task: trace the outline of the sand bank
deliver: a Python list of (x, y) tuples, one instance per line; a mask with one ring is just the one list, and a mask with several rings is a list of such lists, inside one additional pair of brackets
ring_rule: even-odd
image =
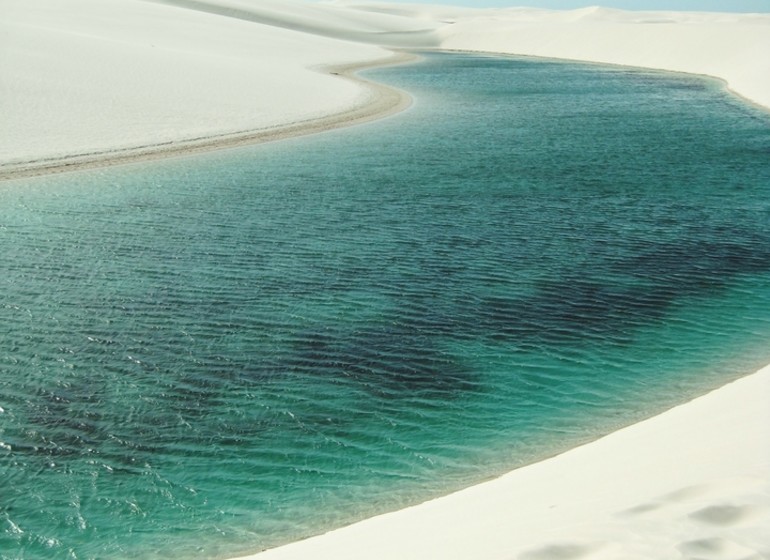
[(382, 118), (406, 109), (413, 101), (407, 93), (358, 76), (357, 72), (370, 68), (407, 63), (418, 60), (417, 56), (402, 52), (396, 52), (389, 57), (373, 61), (329, 66), (318, 71), (338, 79), (343, 78), (362, 87), (362, 91), (356, 103), (339, 111), (278, 124), (237, 131), (212, 133), (194, 137), (183, 137), (173, 140), (137, 144), (79, 153), (68, 153), (26, 160), (18, 160), (7, 163), (0, 162), (0, 180), (16, 179), (44, 174), (65, 172), (95, 167), (164, 158), (172, 156), (187, 155), (218, 149), (280, 140), (297, 136), (318, 133), (337, 128), (359, 124)]
[(770, 559), (770, 381), (770, 366), (674, 409), (543, 462), (516, 470), (502, 477), (414, 507), (376, 517), (330, 533), (245, 558), (264, 560), (303, 559), (334, 560), (485, 559), (559, 560), (574, 559)]
[(422, 23), (399, 17), (340, 14), (340, 10), (324, 9), (302, 2), (268, 0), (257, 3), (234, 0), (213, 2), (125, 0), (121, 2), (96, 0), (0, 0), (0, 111), (4, 133), (0, 137), (0, 177), (54, 171), (87, 164), (125, 161), (153, 154), (167, 155), (207, 147), (269, 140), (360, 122), (398, 110), (409, 103), (406, 94), (352, 77), (355, 69), (378, 63), (392, 63), (406, 59), (362, 39), (421, 35)]

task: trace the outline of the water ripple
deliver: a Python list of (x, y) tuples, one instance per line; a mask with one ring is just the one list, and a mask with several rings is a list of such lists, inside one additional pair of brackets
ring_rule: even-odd
[[(221, 557), (274, 545), (446, 492), (597, 437), (765, 364), (770, 326), (770, 172), (762, 147), (770, 145), (770, 124), (701, 79), (586, 66), (478, 57), (437, 57), (428, 65), (389, 70), (387, 75), (423, 100), (404, 116), (360, 129), (203, 158), (6, 184), (0, 192), (0, 290), (0, 473), (6, 482), (0, 501), (0, 558)], [(691, 81), (672, 99), (663, 90)]]

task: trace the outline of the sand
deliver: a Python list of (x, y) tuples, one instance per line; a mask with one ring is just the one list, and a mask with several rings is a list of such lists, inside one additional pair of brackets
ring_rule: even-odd
[[(390, 48), (455, 50), (518, 54), (626, 65), (703, 74), (723, 79), (732, 91), (759, 105), (770, 108), (770, 14), (718, 14), (675, 12), (629, 12), (597, 8), (563, 11), (517, 8), (493, 10), (339, 1), (313, 4), (287, 0), (0, 0), (0, 179), (236, 143), (262, 141), (349, 124), (400, 110), (410, 104), (407, 94), (350, 77), (356, 67), (393, 60)], [(487, 559), (529, 559), (680, 558), (726, 560), (770, 558), (770, 366), (707, 395), (587, 445), (451, 495), (248, 558)]]
[[(121, 161), (156, 152), (173, 153), (197, 147), (281, 138), (291, 131), (311, 132), (387, 114), (408, 104), (408, 96), (383, 86), (350, 79), (351, 68), (394, 60), (392, 51), (349, 38), (421, 30), (422, 24), (391, 16), (343, 15), (300, 2), (262, 0), (258, 3), (234, 0), (205, 4), (207, 10), (189, 8), (184, 0), (163, 2), (133, 0), (0, 0), (0, 111), (3, 132), (0, 136), (0, 177), (68, 169), (75, 165)], [(306, 32), (310, 21), (327, 32), (323, 34)]]

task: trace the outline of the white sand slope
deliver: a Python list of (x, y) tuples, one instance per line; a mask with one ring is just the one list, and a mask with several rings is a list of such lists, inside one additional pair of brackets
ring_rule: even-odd
[(266, 129), (343, 112), (372, 102), (372, 90), (320, 70), (325, 66), (389, 58), (392, 53), (372, 44), (349, 40), (369, 36), (380, 38), (390, 32), (410, 37), (422, 34), (423, 24), (394, 16), (350, 13), (289, 0), (274, 1), (222, 0), (214, 3), (173, 0), (158, 2), (137, 0), (0, 0), (0, 170), (27, 167), (59, 161), (109, 158), (128, 149), (153, 150), (184, 141)]
[(556, 457), (510, 473), (497, 479), (409, 509), (376, 517), (327, 534), (249, 557), (258, 560), (312, 559), (317, 560), (423, 560), (431, 557), (446, 560), (540, 560), (601, 559), (648, 560), (652, 559), (755, 560), (770, 558), (770, 365), (763, 370), (663, 414)]

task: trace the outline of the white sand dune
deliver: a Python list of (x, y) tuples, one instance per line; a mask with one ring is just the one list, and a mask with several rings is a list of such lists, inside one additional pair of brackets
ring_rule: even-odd
[[(737, 94), (770, 108), (770, 15), (616, 11), (593, 7), (565, 12), (522, 8), (487, 10), (341, 0), (314, 4), (289, 0), (0, 0), (0, 176), (190, 147), (273, 138), (284, 132), (313, 131), (404, 107), (403, 95), (321, 70), (333, 65), (356, 65), (387, 59), (391, 53), (379, 45), (509, 53), (619, 64), (705, 74), (724, 79)], [(449, 496), (264, 553), (258, 558), (477, 559), (676, 558), (727, 560), (770, 559), (770, 367), (704, 397), (572, 451)]]
[(315, 130), (352, 122), (406, 105), (393, 91), (347, 80), (321, 70), (335, 64), (368, 63), (389, 57), (385, 47), (434, 48), (521, 54), (612, 63), (707, 74), (725, 79), (734, 91), (756, 102), (770, 107), (770, 14), (708, 14), (661, 12), (627, 12), (593, 7), (565, 12), (524, 8), (484, 10), (423, 5), (368, 3), (346, 0), (317, 3), (285, 0), (0, 0), (0, 177), (36, 170), (52, 170), (78, 163), (97, 162), (234, 142), (270, 139), (285, 128)]
[(436, 29), (434, 22), (414, 17), (408, 13), (402, 15), (385, 11), (371, 13), (367, 10), (352, 10), (330, 4), (325, 5), (311, 4), (299, 4), (295, 1), (271, 0), (261, 0), (257, 3), (246, 0), (151, 0), (157, 3), (183, 7), (210, 13), (316, 35), (351, 41), (357, 41), (379, 45), (408, 46), (412, 45), (420, 47), (438, 43), (438, 38), (433, 36)]
[(183, 145), (218, 142), (226, 135), (244, 135), (296, 123), (314, 123), (320, 118), (368, 106), (382, 93), (322, 71), (327, 66), (388, 59), (392, 53), (378, 46), (349, 40), (364, 35), (379, 36), (384, 33), (419, 34), (423, 26), (405, 18), (352, 12), (289, 1), (221, 1), (214, 3), (173, 0), (158, 2), (135, 0), (0, 0), (0, 123), (0, 172), (111, 158), (124, 153), (141, 153)]

